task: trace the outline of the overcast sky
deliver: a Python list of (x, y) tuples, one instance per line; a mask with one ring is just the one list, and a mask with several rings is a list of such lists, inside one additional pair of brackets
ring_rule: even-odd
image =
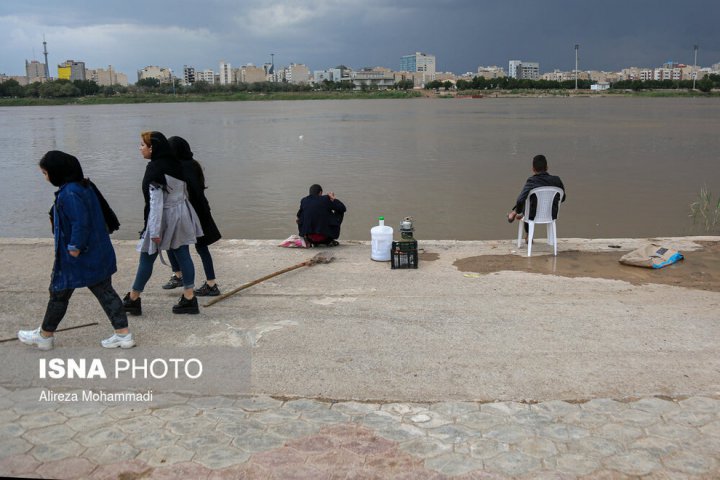
[(698, 65), (705, 66), (720, 62), (720, 0), (599, 0), (595, 1), (559, 0), (210, 0), (187, 2), (181, 0), (0, 0), (0, 73), (23, 76), (25, 60), (42, 59), (43, 33), (47, 41), (51, 75), (57, 76), (57, 64), (68, 59), (84, 61), (89, 69), (111, 65), (134, 82), (137, 70), (148, 65), (166, 66), (181, 74), (183, 65), (216, 70), (221, 59), (237, 67), (249, 63), (262, 66), (274, 52), (276, 67), (300, 62), (317, 71), (343, 64), (355, 69), (370, 66), (383, 66), (398, 70), (401, 56), (419, 51), (436, 55), (437, 70), (456, 73), (475, 72), (479, 65), (499, 65), (507, 70), (509, 59), (540, 62), (541, 72), (574, 68), (574, 44), (580, 44), (580, 69), (617, 70), (627, 66), (654, 67), (668, 61), (693, 64), (693, 45), (699, 44)]

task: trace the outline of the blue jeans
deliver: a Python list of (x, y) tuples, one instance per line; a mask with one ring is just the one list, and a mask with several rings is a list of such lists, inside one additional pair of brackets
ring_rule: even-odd
[[(195, 244), (195, 248), (201, 259), (203, 267), (207, 280), (215, 280), (215, 275), (213, 262), (208, 245), (203, 245)], [(172, 251), (168, 251), (168, 256), (171, 266), (173, 272), (181, 271), (179, 264)]]
[[(172, 253), (178, 262), (180, 270), (183, 276), (183, 285), (184, 289), (190, 289), (194, 288), (194, 283), (195, 269), (190, 255), (189, 248), (186, 244), (176, 249), (172, 249), (168, 250), (168, 256)], [(158, 253), (150, 255), (146, 252), (141, 252), (135, 280), (133, 284), (132, 289), (139, 292), (143, 291), (145, 286), (152, 274), (154, 262), (158, 255)]]

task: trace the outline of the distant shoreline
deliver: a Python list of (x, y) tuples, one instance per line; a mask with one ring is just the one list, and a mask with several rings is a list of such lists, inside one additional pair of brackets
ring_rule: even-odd
[(310, 92), (240, 93), (205, 95), (144, 94), (140, 95), (93, 96), (60, 98), (0, 98), (0, 107), (25, 106), (86, 105), (135, 104), (150, 103), (195, 103), (245, 101), (306, 100), (347, 100), (370, 99), (402, 99), (425, 98), (454, 99), (477, 98), (527, 98), (550, 97), (647, 97), (654, 98), (685, 97), (720, 98), (720, 90), (709, 93), (684, 90), (659, 90), (635, 92), (631, 91), (616, 91), (608, 90), (599, 92), (584, 90), (576, 92), (572, 90), (532, 90), (490, 91), (434, 92), (430, 90), (387, 91), (355, 92)]
[(56, 98), (0, 98), (0, 106), (42, 106), (65, 105), (98, 105), (121, 104), (164, 103), (196, 103), (219, 102), (246, 101), (304, 100), (365, 99), (397, 99), (418, 98), (422, 95), (416, 91), (374, 91), (370, 92), (290, 92), (250, 93), (244, 92), (221, 94), (184, 94), (178, 95), (159, 93), (152, 93), (135, 95), (123, 94), (111, 96), (95, 96)]

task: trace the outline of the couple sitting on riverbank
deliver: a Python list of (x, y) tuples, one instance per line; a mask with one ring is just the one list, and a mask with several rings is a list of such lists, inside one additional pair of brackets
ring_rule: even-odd
[[(321, 185), (313, 184), (309, 190), (309, 195), (301, 200), (301, 204), (297, 216), (300, 237), (304, 240), (307, 247), (318, 245), (336, 246), (340, 233), (340, 228), (346, 208), (344, 204), (335, 198), (334, 192), (330, 192), (324, 197)], [(527, 213), (530, 220), (534, 219), (537, 200), (534, 196), (530, 198), (530, 211), (525, 212), (525, 205), (530, 191), (535, 188), (547, 186), (557, 187), (563, 190), (562, 199), (555, 197), (552, 209), (553, 220), (557, 218), (559, 203), (565, 201), (564, 185), (560, 177), (549, 174), (547, 160), (544, 155), (536, 155), (532, 162), (532, 176), (528, 178), (507, 218), (510, 224), (515, 220), (522, 220), (525, 214)], [(525, 224), (526, 235), (528, 230), (528, 223)]]

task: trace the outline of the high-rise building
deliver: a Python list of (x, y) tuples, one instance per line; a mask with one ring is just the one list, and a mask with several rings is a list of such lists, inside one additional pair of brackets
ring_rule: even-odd
[(400, 71), (413, 72), (424, 72), (433, 75), (436, 71), (436, 60), (434, 55), (430, 55), (420, 52), (416, 52), (415, 54), (402, 56), (400, 64)]
[(508, 76), (512, 78), (518, 78), (518, 72), (520, 65), (521, 67), (522, 61), (520, 60), (510, 60), (509, 63)]
[(201, 71), (196, 71), (195, 74), (196, 82), (201, 81), (205, 82), (209, 84), (215, 84), (216, 74), (210, 69), (206, 69)]
[(232, 68), (230, 63), (224, 61), (220, 61), (219, 66), (219, 85), (228, 85), (234, 83), (233, 79), (233, 75)]
[(527, 79), (536, 80), (540, 78), (540, 70), (539, 63), (535, 62), (524, 62), (521, 60), (510, 60), (509, 65), (508, 76), (512, 78), (521, 79)]
[(183, 81), (184, 85), (191, 85), (196, 82), (195, 81), (195, 68), (191, 66), (184, 65), (183, 68)]
[(305, 84), (309, 83), (310, 79), (310, 72), (307, 66), (303, 64), (294, 64), (294, 63), (285, 69), (285, 78), (287, 82), (295, 84)]
[(29, 61), (29, 63), (26, 59), (26, 76), (29, 82), (32, 83), (38, 81), (42, 82), (47, 79), (45, 73), (46, 69), (46, 65), (35, 60)]
[(399, 70), (407, 72), (415, 72), (417, 67), (416, 59), (416, 55), (406, 55), (401, 57), (400, 66)]
[(79, 80), (86, 80), (86, 68), (84, 62), (71, 60), (67, 60), (58, 66), (58, 79), (64, 79), (72, 81)]

